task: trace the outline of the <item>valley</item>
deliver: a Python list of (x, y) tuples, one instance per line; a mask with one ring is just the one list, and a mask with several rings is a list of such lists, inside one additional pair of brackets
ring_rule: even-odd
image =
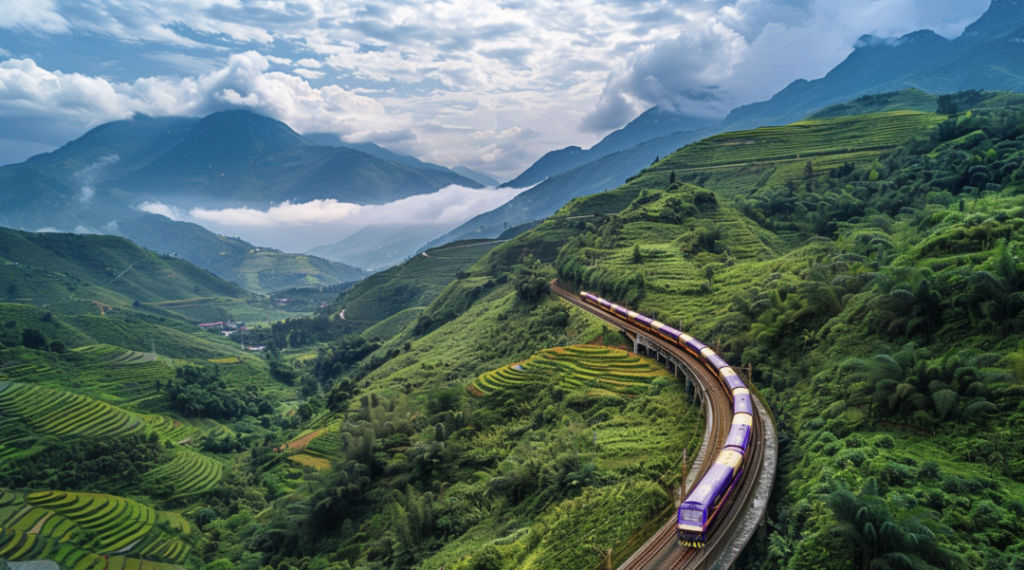
[[(552, 39), (564, 67), (543, 67), (539, 52), (472, 47), (489, 67), (430, 51), (440, 43), (471, 44), (508, 33), (483, 23), (427, 34), (446, 14), (372, 6), (315, 21), (323, 39), (344, 28), (349, 44), (232, 24), (216, 34), (183, 22), (156, 30), (180, 35), (181, 54), (151, 54), (155, 39), (133, 39), (149, 65), (201, 65), (189, 41), (260, 45), (175, 84), (165, 77), (120, 83), (112, 92), (135, 106), (115, 120), (93, 121), (70, 141), (0, 171), (0, 570), (569, 570), (733, 567), (745, 570), (1018, 570), (1024, 567), (1024, 127), (1019, 41), (1024, 20), (1019, 0), (994, 0), (947, 37), (925, 29), (886, 39), (865, 34), (819, 79), (793, 81), (766, 100), (739, 105), (734, 78), (686, 90), (687, 70), (671, 65), (677, 84), (656, 67), (699, 48), (640, 34), (614, 47), (632, 58), (619, 69), (595, 66), (591, 113), (554, 105), (542, 115), (551, 133), (508, 122), (557, 92), (537, 74), (557, 75), (577, 90), (587, 63), (561, 48), (586, 44), (576, 35)], [(734, 32), (736, 67), (748, 71), (761, 38), (731, 30), (750, 7), (742, 3), (677, 19), (710, 22), (705, 35)], [(29, 46), (26, 23), (0, 27), (0, 108), (16, 79), (46, 69), (3, 48)], [(257, 16), (227, 7), (207, 8), (203, 17), (302, 22), (306, 11), (267, 4)], [(373, 34), (397, 16), (420, 19), (391, 33), (414, 38), (398, 53)], [(45, 85), (99, 86), (99, 78), (60, 70)], [(629, 24), (662, 33), (670, 12), (653, 12)], [(568, 116), (589, 149), (553, 136)], [(149, 117), (138, 100), (179, 98)], [(763, 5), (772, 26), (811, 33), (773, 12)], [(781, 13), (828, 19), (817, 11), (788, 6)], [(460, 137), (476, 145), (475, 154), (446, 143)], [(521, 81), (537, 90), (528, 96), (509, 87)], [(384, 74), (367, 61), (400, 63)], [(252, 77), (273, 89), (246, 91)]]

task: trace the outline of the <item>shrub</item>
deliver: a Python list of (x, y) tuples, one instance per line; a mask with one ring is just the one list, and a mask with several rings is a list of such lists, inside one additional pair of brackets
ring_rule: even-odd
[(42, 332), (37, 329), (27, 328), (22, 331), (22, 345), (27, 348), (37, 350), (47, 350), (47, 342), (45, 337)]

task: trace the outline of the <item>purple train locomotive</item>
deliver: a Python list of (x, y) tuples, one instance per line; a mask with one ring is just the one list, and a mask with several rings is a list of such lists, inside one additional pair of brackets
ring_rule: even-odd
[(748, 387), (730, 366), (709, 347), (680, 331), (640, 314), (589, 293), (583, 292), (580, 299), (627, 320), (680, 347), (697, 359), (717, 377), (733, 397), (733, 421), (725, 446), (713, 464), (679, 508), (677, 522), (677, 531), (680, 544), (700, 549), (706, 544), (708, 531), (712, 522), (733, 491), (742, 474), (745, 457), (750, 449), (753, 423), (753, 405)]

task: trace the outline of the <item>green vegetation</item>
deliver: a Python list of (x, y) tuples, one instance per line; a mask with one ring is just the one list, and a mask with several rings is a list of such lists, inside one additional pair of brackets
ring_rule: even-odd
[[(668, 156), (618, 189), (575, 200), (550, 218), (497, 244), (462, 244), (429, 252), (360, 283), (312, 318), (293, 319), (264, 331), (270, 350), (259, 356), (241, 352), (211, 334), (188, 332), (170, 312), (183, 298), (157, 299), (125, 321), (10, 304), (0, 357), (0, 486), (18, 491), (0, 494), (0, 549), (18, 557), (49, 557), (74, 570), (182, 564), (185, 568), (319, 570), (404, 568), (589, 570), (605, 562), (598, 548), (620, 562), (669, 515), (684, 448), (692, 455), (700, 445), (704, 421), (681, 385), (655, 363), (624, 351), (625, 339), (598, 319), (547, 294), (550, 281), (595, 292), (681, 328), (715, 347), (736, 366), (753, 365), (755, 383), (776, 416), (782, 450), (765, 536), (753, 541), (738, 566), (763, 569), (937, 568), (1012, 569), (1024, 561), (1024, 458), (1020, 446), (1024, 389), (1024, 252), (1024, 100), (1007, 94), (965, 93), (935, 102), (953, 115), (888, 110), (918, 96), (907, 93), (861, 100), (796, 125), (714, 137)], [(175, 359), (150, 354), (145, 342), (158, 326), (181, 334)]]
[(367, 275), (360, 269), (314, 256), (285, 253), (271, 248), (261, 248), (237, 238), (215, 234), (196, 224), (174, 221), (161, 215), (147, 214), (134, 219), (120, 222), (118, 231), (141, 246), (166, 255), (174, 254), (249, 291), (267, 294), (289, 288), (330, 286), (357, 281)]
[(407, 309), (428, 306), (459, 273), (469, 268), (494, 247), (498, 244), (493, 241), (457, 242), (423, 252), (405, 263), (372, 276), (359, 283), (334, 306), (335, 314), (345, 309), (345, 321), (352, 321), (353, 331), (358, 332), (398, 314)]
[(523, 384), (538, 384), (547, 385), (554, 381), (560, 381), (558, 385), (567, 389), (588, 387), (590, 395), (614, 396), (618, 394), (645, 394), (651, 379), (668, 380), (669, 374), (654, 361), (632, 355), (618, 349), (584, 346), (546, 349), (523, 363), (514, 364), (482, 375), (471, 385), (482, 395), (496, 392), (508, 387)]
[[(700, 211), (695, 199), (700, 190), (664, 187), (662, 164), (679, 164), (697, 151), (685, 149), (629, 184), (647, 189), (624, 213), (592, 226), (566, 246), (556, 264), (561, 277), (575, 286), (604, 293), (718, 344), (730, 362), (750, 363), (790, 442), (780, 468), (783, 484), (771, 514), (776, 528), (766, 545), (752, 547), (752, 558), (764, 557), (772, 568), (833, 568), (876, 565), (903, 556), (922, 559), (937, 567), (1002, 568), (1016, 563), (1020, 549), (1020, 449), (1007, 444), (1019, 438), (1021, 377), (1017, 372), (1021, 341), (1016, 300), (1024, 274), (1016, 253), (1024, 204), (1018, 196), (1024, 182), (1023, 108), (1012, 106), (976, 110), (944, 120), (869, 162), (826, 172), (806, 163), (799, 185), (788, 179), (746, 195), (741, 184), (720, 191), (718, 208)], [(763, 241), (763, 254), (755, 255), (716, 217), (746, 213), (745, 225)], [(664, 213), (674, 195), (692, 201), (697, 213), (678, 224), (665, 224)], [(863, 535), (867, 523), (892, 534), (876, 545)], [(630, 257), (635, 245), (644, 253), (639, 268)], [(730, 155), (721, 147), (715, 151), (725, 163)], [(871, 114), (849, 120), (871, 121)]]
[[(867, 95), (849, 102), (827, 107), (808, 116), (806, 120), (817, 120), (845, 116), (852, 116), (893, 111), (913, 111), (929, 113), (935, 112), (941, 97), (916, 89), (912, 88), (894, 92)], [(951, 113), (946, 112), (941, 107), (938, 114), (956, 114), (956, 109)]]
[[(110, 495), (45, 491), (24, 496), (5, 492), (3, 498), (6, 505), (0, 509), (0, 527), (6, 530), (0, 534), (0, 555), (15, 561), (49, 557), (68, 568), (104, 568), (100, 554), (113, 553), (127, 554), (127, 563), (156, 570), (171, 570), (171, 565), (185, 560), (195, 541), (190, 524), (178, 514), (157, 511), (134, 501)], [(140, 560), (132, 555), (149, 557), (153, 560)]]

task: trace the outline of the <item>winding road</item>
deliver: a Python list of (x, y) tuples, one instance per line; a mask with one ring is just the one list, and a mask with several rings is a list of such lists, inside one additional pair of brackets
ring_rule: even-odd
[[(752, 445), (740, 483), (713, 525), (707, 546), (700, 550), (678, 545), (675, 529), (676, 523), (675, 514), (639, 549), (620, 566), (619, 570), (671, 569), (729, 569), (765, 518), (767, 503), (774, 481), (778, 452), (777, 437), (774, 422), (748, 378), (755, 406), (755, 417)], [(685, 370), (679, 370), (693, 381), (700, 394), (707, 418), (704, 441), (687, 478), (685, 495), (707, 470), (724, 446), (732, 421), (731, 396), (720, 380), (683, 349), (629, 322), (582, 301), (579, 296), (560, 287), (555, 281), (551, 283), (552, 292), (573, 305), (599, 318), (625, 333), (635, 344), (638, 350), (645, 349), (662, 361), (672, 360), (682, 364)]]

